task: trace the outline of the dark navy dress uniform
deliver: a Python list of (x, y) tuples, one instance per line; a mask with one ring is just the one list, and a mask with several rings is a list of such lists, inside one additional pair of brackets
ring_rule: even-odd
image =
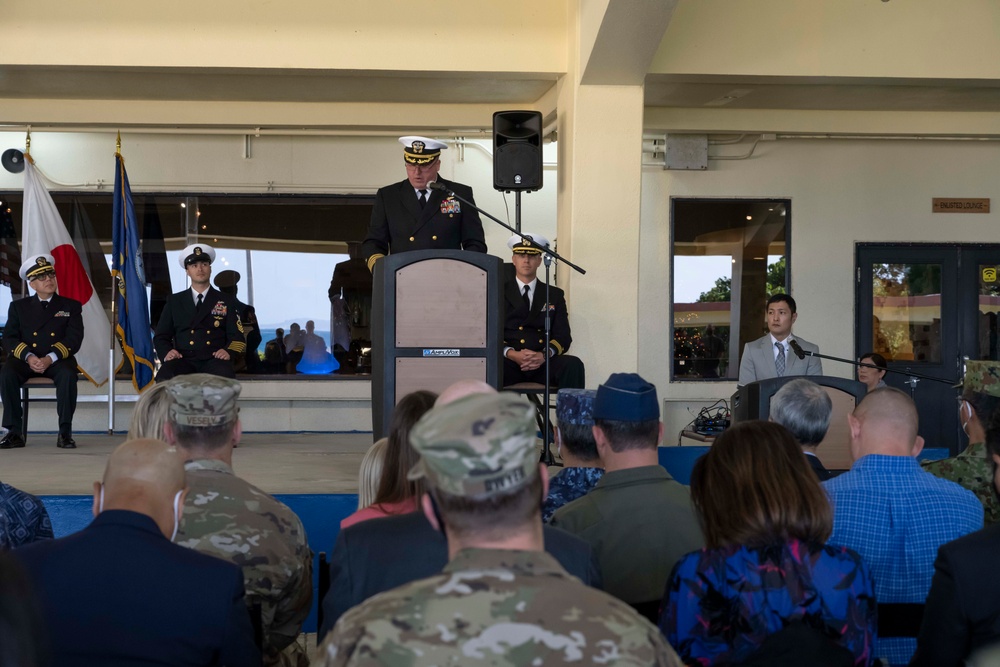
[[(74, 355), (79, 349), (83, 339), (82, 305), (76, 300), (54, 294), (48, 303), (40, 301), (37, 295), (17, 300), (11, 303), (4, 332), (4, 343), (9, 357), (0, 372), (0, 399), (3, 403), (3, 426), (13, 434), (23, 434), (22, 412), (19, 388), (30, 378), (43, 376), (52, 379), (56, 385), (57, 411), (60, 434), (69, 438), (72, 431), (72, 422), (77, 400), (78, 369)], [(58, 358), (41, 374), (35, 373), (26, 361), (30, 354), (43, 358), (53, 352)]]
[[(553, 351), (546, 364), (533, 371), (523, 372), (517, 363), (505, 358), (504, 365), (503, 384), (508, 385), (523, 382), (545, 383), (544, 371), (548, 366), (552, 367), (551, 381), (560, 388), (581, 388), (585, 386), (585, 368), (580, 358), (566, 354), (572, 341), (564, 292), (557, 287), (550, 287), (549, 297), (553, 307), (551, 314), (550, 347)], [(542, 351), (545, 347), (545, 319), (543, 309), (546, 292), (546, 284), (538, 279), (530, 308), (526, 304), (518, 286), (519, 282), (513, 276), (508, 276), (505, 282), (505, 309), (504, 346), (518, 350)]]
[(231, 378), (235, 377), (233, 360), (216, 359), (213, 355), (219, 349), (226, 349), (231, 356), (245, 354), (246, 346), (242, 324), (239, 315), (240, 306), (235, 298), (210, 287), (205, 293), (202, 305), (197, 309), (193, 290), (189, 289), (173, 294), (168, 300), (155, 329), (154, 346), (158, 357), (162, 360), (173, 348), (181, 353), (183, 358), (163, 362), (156, 377), (156, 381), (163, 381), (178, 375), (193, 373), (208, 373)]
[[(375, 260), (390, 253), (418, 250), (443, 250), (462, 249), (485, 253), (487, 249), (482, 223), (478, 212), (441, 190), (429, 190), (427, 203), (421, 208), (414, 187), (406, 180), (378, 189), (366, 238), (360, 248), (370, 270)], [(472, 188), (437, 177), (437, 181), (468, 201), (474, 202)]]

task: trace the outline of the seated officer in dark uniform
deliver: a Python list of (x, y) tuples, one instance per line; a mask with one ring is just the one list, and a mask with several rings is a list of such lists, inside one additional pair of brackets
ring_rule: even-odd
[(219, 291), (232, 296), (238, 305), (240, 321), (242, 325), (246, 342), (246, 352), (242, 355), (236, 355), (242, 358), (236, 360), (235, 369), (242, 372), (255, 373), (260, 372), (260, 361), (258, 349), (262, 341), (262, 337), (257, 320), (254, 307), (243, 302), (238, 299), (238, 286), (241, 276), (239, 272), (232, 270), (224, 270), (217, 275), (214, 282)]
[(508, 275), (505, 284), (504, 366), (503, 381), (505, 385), (527, 382), (545, 383), (545, 369), (551, 366), (550, 381), (559, 388), (583, 388), (585, 384), (585, 370), (582, 361), (577, 357), (565, 354), (572, 341), (564, 292), (557, 287), (549, 287), (551, 322), (549, 348), (545, 350), (545, 314), (543, 309), (546, 299), (546, 284), (537, 278), (537, 271), (542, 262), (542, 247), (548, 245), (548, 240), (539, 235), (531, 235), (535, 244), (524, 242), (520, 236), (514, 235), (507, 242), (513, 253), (514, 277)]
[(439, 250), (462, 249), (485, 253), (487, 249), (481, 220), (477, 212), (443, 191), (430, 189), (429, 184), (438, 181), (463, 198), (474, 203), (473, 191), (469, 186), (439, 178), (441, 150), (448, 148), (445, 143), (424, 137), (406, 136), (398, 139), (403, 145), (407, 180), (378, 189), (366, 238), (361, 247), (361, 255), (365, 257), (368, 268), (372, 270), (376, 260), (392, 252), (435, 249)]
[(198, 243), (190, 245), (182, 251), (179, 261), (191, 280), (191, 288), (172, 295), (163, 310), (154, 334), (154, 348), (162, 363), (156, 378), (157, 382), (167, 380), (177, 375), (199, 372), (234, 378), (233, 355), (246, 353), (246, 345), (239, 313), (239, 305), (235, 298), (210, 287), (211, 265), (216, 253), (210, 246)]
[(57, 447), (71, 449), (76, 447), (72, 434), (72, 422), (77, 400), (78, 369), (74, 355), (83, 341), (82, 306), (78, 301), (56, 294), (57, 286), (53, 256), (44, 254), (23, 262), (19, 274), (35, 292), (34, 296), (16, 300), (10, 304), (3, 340), (8, 353), (7, 361), (0, 372), (0, 399), (3, 403), (3, 425), (9, 432), (0, 442), (0, 449), (24, 448), (22, 414), (19, 388), (30, 378), (42, 376), (52, 379), (56, 385), (57, 411), (59, 426)]

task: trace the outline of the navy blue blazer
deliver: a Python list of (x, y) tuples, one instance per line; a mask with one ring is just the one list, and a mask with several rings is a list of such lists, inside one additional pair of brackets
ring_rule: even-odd
[[(413, 581), (440, 574), (448, 560), (447, 540), (443, 534), (432, 527), (421, 511), (407, 514), (363, 521), (340, 531), (331, 556), (330, 569), (331, 588), (321, 602), (324, 614), (323, 625), (318, 632), (318, 643), (346, 611), (373, 596)], [(562, 530), (543, 525), (545, 550), (557, 560), (568, 573), (580, 579), (587, 585), (600, 589), (602, 584), (598, 563), (588, 543)]]
[(85, 530), (57, 540), (34, 543), (11, 552), (26, 571), (38, 596), (54, 667), (118, 667), (147, 665), (261, 667), (261, 655), (254, 643), (253, 631), (244, 597), (243, 577), (239, 566), (168, 542), (151, 517), (131, 511), (109, 510), (101, 513)]

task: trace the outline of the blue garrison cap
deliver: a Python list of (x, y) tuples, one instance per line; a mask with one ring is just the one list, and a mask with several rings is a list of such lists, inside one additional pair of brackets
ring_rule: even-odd
[(611, 375), (605, 383), (600, 385), (597, 391), (593, 413), (595, 419), (614, 421), (639, 421), (658, 420), (660, 416), (656, 387), (634, 373), (616, 373)]
[(556, 417), (560, 425), (567, 424), (585, 426), (593, 426), (594, 422), (593, 415), (596, 391), (585, 389), (560, 389), (557, 394)]

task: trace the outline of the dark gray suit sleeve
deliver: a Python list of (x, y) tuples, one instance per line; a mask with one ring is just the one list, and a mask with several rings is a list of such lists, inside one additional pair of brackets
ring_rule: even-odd
[(239, 568), (233, 568), (234, 581), (232, 588), (232, 599), (229, 616), (226, 623), (226, 633), (219, 657), (219, 664), (229, 667), (259, 667), (262, 663), (261, 652), (255, 642), (253, 628), (245, 599), (245, 591), (242, 572)]
[(360, 602), (353, 600), (352, 591), (352, 582), (349, 551), (346, 541), (345, 531), (341, 530), (338, 534), (334, 548), (331, 554), (329, 567), (330, 573), (330, 587), (322, 602), (324, 618), (322, 627), (318, 628), (317, 645), (322, 641), (327, 632), (331, 630), (341, 616), (348, 610)]

